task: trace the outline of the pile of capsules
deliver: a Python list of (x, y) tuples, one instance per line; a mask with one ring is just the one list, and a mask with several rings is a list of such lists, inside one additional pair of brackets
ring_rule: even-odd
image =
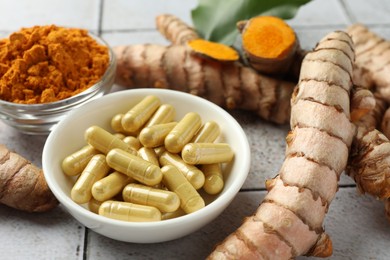
[(159, 98), (153, 95), (145, 97), (128, 111), (123, 114), (114, 115), (111, 120), (112, 133), (98, 126), (90, 126), (84, 133), (87, 145), (65, 158), (62, 163), (63, 172), (69, 176), (78, 176), (71, 191), (71, 199), (79, 204), (88, 203), (89, 209), (93, 212), (106, 217), (121, 220), (139, 222), (158, 221), (177, 217), (197, 211), (205, 206), (205, 202), (199, 192), (200, 188), (210, 195), (220, 194), (224, 186), (224, 179), (221, 164), (229, 162), (234, 158), (234, 152), (227, 143), (215, 142), (220, 134), (220, 129), (217, 123), (210, 121), (203, 124), (200, 115), (194, 112), (190, 112), (184, 115), (179, 121), (175, 121), (176, 113), (175, 108), (169, 104), (162, 104)]

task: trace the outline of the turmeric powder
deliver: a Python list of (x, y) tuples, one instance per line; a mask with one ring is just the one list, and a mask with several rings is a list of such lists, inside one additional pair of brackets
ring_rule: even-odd
[(46, 103), (61, 100), (75, 95), (87, 89), (97, 82), (105, 72), (109, 62), (109, 57), (108, 48), (98, 43), (95, 39), (90, 36), (86, 30), (60, 27), (53, 25), (46, 26), (36, 26), (29, 28), (23, 28), (19, 31), (12, 34), (7, 38), (0, 40), (0, 99), (10, 102), (28, 104)]

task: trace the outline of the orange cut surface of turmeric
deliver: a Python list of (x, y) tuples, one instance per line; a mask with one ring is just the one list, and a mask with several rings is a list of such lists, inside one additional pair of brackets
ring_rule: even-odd
[(296, 41), (296, 36), (292, 28), (281, 19), (277, 17), (269, 16), (261, 16), (251, 19), (250, 26), (247, 26), (243, 34), (243, 46), (245, 50), (253, 55), (264, 58), (283, 58), (288, 55), (291, 50), (294, 46)]
[(228, 46), (223, 44), (209, 41), (202, 39), (195, 39), (188, 42), (188, 46), (196, 53), (211, 58), (215, 60), (224, 61), (235, 61), (239, 59), (239, 55), (237, 51), (231, 47)]

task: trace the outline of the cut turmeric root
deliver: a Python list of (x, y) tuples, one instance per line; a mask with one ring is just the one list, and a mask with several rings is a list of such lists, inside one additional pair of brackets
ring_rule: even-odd
[(193, 50), (195, 54), (208, 58), (215, 60), (222, 61), (235, 61), (239, 59), (239, 55), (237, 51), (230, 47), (223, 44), (218, 43), (209, 41), (203, 39), (197, 34), (196, 30), (188, 25), (176, 16), (171, 15), (167, 14), (163, 14), (156, 17), (156, 27), (159, 32), (168, 40), (175, 45), (187, 45)]
[(0, 203), (19, 210), (30, 212), (42, 212), (50, 210), (57, 206), (58, 202), (48, 187), (43, 175), (43, 171), (29, 162), (21, 156), (8, 150), (4, 145), (0, 145)]
[(234, 49), (230, 47), (223, 44), (212, 42), (206, 40), (200, 39), (195, 39), (187, 42), (188, 45), (192, 50), (195, 54), (209, 58), (213, 60), (224, 62), (231, 62), (239, 60), (239, 56), (238, 52)]
[[(326, 36), (318, 45), (314, 51), (307, 54), (302, 64), (300, 79), (292, 97), (291, 124), (291, 131), (286, 138), (287, 144), (286, 157), (278, 176), (267, 182), (268, 193), (254, 215), (245, 219), (244, 224), (229, 236), (210, 254), (209, 259), (290, 259), (300, 255), (310, 255), (322, 257), (330, 256), (332, 252), (332, 244), (329, 236), (325, 234), (322, 226), (325, 215), (337, 190), (339, 177), (345, 168), (347, 163), (349, 149), (355, 132), (355, 127), (350, 121), (350, 93), (352, 85), (351, 79), (354, 56), (353, 44), (349, 36), (343, 32), (334, 32)], [(325, 94), (337, 91), (338, 95)]]
[(263, 73), (277, 75), (285, 74), (289, 69), (295, 57), (296, 52), (299, 47), (299, 43), (294, 31), (283, 19), (272, 16), (256, 16), (247, 21), (242, 21), (237, 24), (237, 26), (242, 36), (242, 48), (247, 57), (249, 64), (256, 70)]

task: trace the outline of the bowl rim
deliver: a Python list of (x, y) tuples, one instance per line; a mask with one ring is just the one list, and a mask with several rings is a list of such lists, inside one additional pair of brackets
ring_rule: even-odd
[(55, 108), (61, 107), (64, 105), (70, 105), (79, 100), (83, 98), (83, 97), (100, 89), (105, 82), (104, 81), (109, 75), (115, 71), (116, 67), (116, 57), (113, 50), (109, 44), (105, 40), (99, 36), (89, 31), (87, 33), (99, 43), (107, 47), (109, 56), (109, 61), (107, 69), (97, 82), (88, 88), (81, 92), (73, 96), (60, 100), (52, 102), (35, 104), (16, 103), (0, 99), (0, 106), (7, 107), (14, 109), (15, 108), (21, 110), (32, 110), (36, 111)]
[[(84, 218), (90, 219), (103, 225), (107, 224), (119, 227), (136, 228), (154, 228), (169, 225), (175, 225), (175, 223), (190, 223), (198, 218), (198, 216), (207, 215), (213, 212), (219, 211), (222, 202), (225, 201), (229, 205), (241, 188), (249, 174), (251, 158), (249, 142), (245, 133), (241, 126), (232, 115), (219, 106), (205, 99), (188, 93), (175, 90), (150, 88), (139, 88), (135, 89), (122, 90), (108, 94), (98, 99), (89, 102), (72, 111), (62, 120), (56, 126), (50, 133), (44, 145), (42, 157), (42, 164), (44, 175), (50, 189), (60, 202), (73, 216), (72, 212), (76, 212)], [(213, 201), (203, 208), (195, 212), (181, 216), (176, 218), (153, 222), (128, 222), (109, 218), (96, 214), (76, 203), (58, 187), (53, 178), (53, 174), (49, 174), (49, 168), (48, 164), (50, 164), (48, 148), (50, 144), (57, 134), (56, 129), (66, 124), (71, 119), (73, 114), (82, 112), (84, 110), (88, 110), (89, 107), (102, 100), (108, 101), (125, 93), (132, 93), (141, 94), (145, 96), (149, 94), (156, 95), (160, 93), (171, 93), (186, 99), (191, 98), (202, 104), (213, 107), (216, 111), (226, 117), (230, 118), (232, 123), (239, 134), (240, 142), (242, 146), (239, 153), (242, 154), (242, 158), (240, 171), (243, 173), (241, 177), (234, 181), (228, 190), (218, 195), (218, 198)]]

